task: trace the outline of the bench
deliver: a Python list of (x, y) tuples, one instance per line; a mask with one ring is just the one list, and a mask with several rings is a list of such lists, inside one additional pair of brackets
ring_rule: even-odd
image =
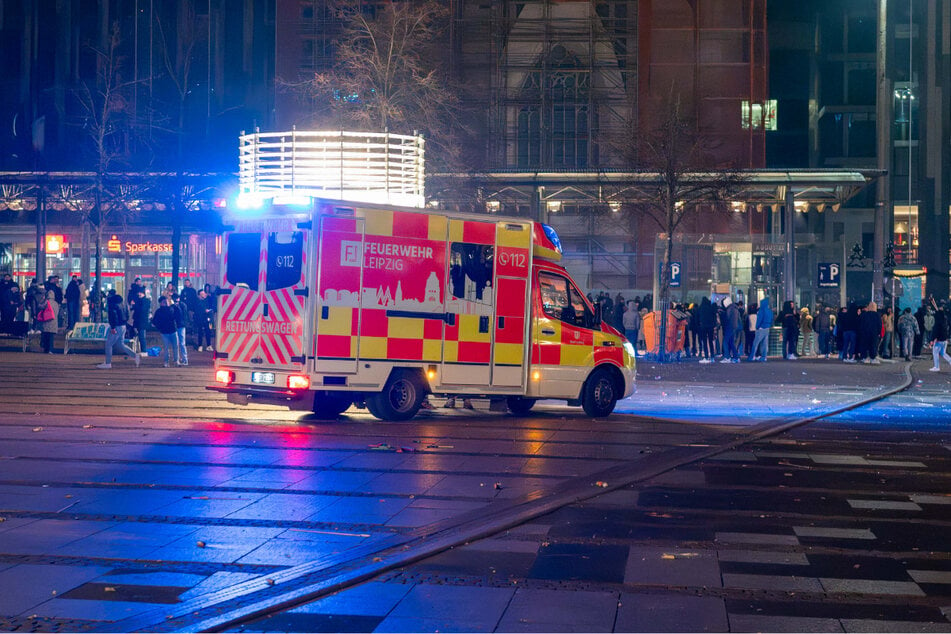
[(0, 338), (20, 339), (22, 342), (22, 349), (25, 353), (29, 346), (31, 337), (39, 337), (37, 332), (30, 333), (30, 323), (25, 321), (15, 321), (6, 326), (0, 328)]
[[(104, 346), (110, 327), (108, 323), (95, 323), (79, 322), (74, 325), (73, 330), (66, 331), (63, 355), (68, 354), (71, 345), (78, 343), (97, 343)], [(138, 354), (139, 343), (137, 339), (125, 337), (123, 342)]]

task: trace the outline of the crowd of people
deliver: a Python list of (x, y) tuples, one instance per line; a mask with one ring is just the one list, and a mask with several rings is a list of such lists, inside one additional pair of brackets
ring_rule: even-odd
[[(795, 360), (801, 357), (836, 358), (845, 363), (881, 364), (880, 359), (898, 356), (909, 361), (929, 350), (933, 359), (932, 371), (940, 371), (941, 358), (951, 365), (951, 357), (946, 350), (951, 333), (951, 312), (946, 301), (929, 298), (913, 312), (911, 307), (899, 308), (894, 315), (891, 307), (879, 308), (875, 302), (864, 304), (852, 302), (842, 307), (817, 305), (813, 308), (797, 307), (794, 301), (786, 301), (778, 312), (774, 312), (767, 297), (747, 308), (742, 300), (734, 301), (729, 296), (714, 301), (704, 296), (698, 303), (672, 304), (671, 313), (683, 326), (683, 356), (698, 358), (700, 363), (739, 363), (744, 356), (748, 361), (767, 361), (770, 329), (780, 327), (782, 337), (782, 359)], [(588, 295), (603, 320), (622, 332), (637, 349), (644, 347), (643, 322), (652, 304), (651, 296), (625, 301), (621, 293), (615, 296), (602, 292), (596, 297)]]
[[(151, 289), (143, 284), (140, 277), (135, 277), (125, 297), (112, 288), (104, 296), (105, 319), (109, 324), (104, 362), (97, 367), (110, 369), (114, 350), (134, 358), (139, 365), (139, 357), (123, 341), (136, 338), (143, 355), (148, 348), (148, 333), (154, 329), (161, 338), (164, 349), (164, 365), (188, 365), (188, 347), (191, 342), (196, 351), (213, 350), (216, 303), (216, 291), (209, 283), (197, 291), (186, 278), (180, 291), (172, 282), (168, 283), (160, 295), (156, 309), (152, 310)], [(0, 280), (0, 332), (12, 332), (15, 322), (28, 324), (26, 334), (39, 333), (43, 352), (53, 354), (56, 333), (72, 331), (77, 323), (94, 320), (99, 311), (100, 296), (95, 286), (90, 290), (78, 275), (74, 274), (64, 290), (59, 275), (51, 275), (42, 285), (32, 279), (24, 292), (7, 272)]]

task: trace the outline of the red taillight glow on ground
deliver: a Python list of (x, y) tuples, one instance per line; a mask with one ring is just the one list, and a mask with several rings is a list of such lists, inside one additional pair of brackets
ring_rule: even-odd
[(302, 375), (289, 375), (287, 379), (287, 387), (290, 389), (308, 389), (310, 386), (310, 380), (308, 376)]

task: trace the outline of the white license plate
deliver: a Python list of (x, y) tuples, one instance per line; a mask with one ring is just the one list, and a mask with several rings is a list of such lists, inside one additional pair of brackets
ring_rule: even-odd
[(271, 372), (252, 372), (252, 382), (262, 384), (275, 384), (275, 374)]

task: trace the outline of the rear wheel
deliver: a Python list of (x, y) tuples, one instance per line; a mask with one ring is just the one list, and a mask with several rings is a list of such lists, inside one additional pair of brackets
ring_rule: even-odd
[(532, 408), (536, 402), (536, 399), (528, 398), (520, 396), (508, 396), (506, 400), (507, 407), (512, 414), (522, 416), (528, 413)]
[(317, 392), (314, 397), (313, 410), (314, 414), (319, 418), (324, 419), (334, 419), (348, 409), (353, 402), (352, 397), (348, 394), (340, 392)]
[(615, 408), (619, 395), (616, 383), (608, 371), (604, 369), (597, 369), (586, 381), (582, 394), (582, 408), (591, 417), (603, 417), (609, 415)]
[(391, 375), (381, 392), (368, 395), (366, 399), (367, 408), (373, 416), (381, 420), (396, 421), (408, 420), (414, 417), (421, 406), (425, 393), (423, 385), (417, 373), (404, 370), (396, 370)]

